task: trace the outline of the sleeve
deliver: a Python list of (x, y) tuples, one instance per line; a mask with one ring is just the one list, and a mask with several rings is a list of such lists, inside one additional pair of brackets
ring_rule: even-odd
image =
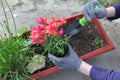
[(90, 76), (92, 79), (93, 80), (120, 80), (120, 72), (115, 71), (111, 70), (104, 69), (93, 66), (90, 72)]
[(112, 20), (114, 20), (120, 18), (120, 3), (118, 3), (112, 6), (115, 8), (115, 15), (116, 16), (112, 17), (106, 18), (111, 21)]

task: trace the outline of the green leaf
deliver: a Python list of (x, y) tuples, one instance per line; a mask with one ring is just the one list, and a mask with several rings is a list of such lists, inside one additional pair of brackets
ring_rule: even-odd
[(6, 62), (6, 61), (0, 53), (0, 58), (2, 59), (5, 64)]
[(24, 42), (25, 47), (26, 46), (28, 46), (32, 44), (32, 40), (30, 39), (26, 40)]
[(21, 36), (27, 29), (26, 27), (24, 27), (20, 28), (17, 32), (17, 36)]

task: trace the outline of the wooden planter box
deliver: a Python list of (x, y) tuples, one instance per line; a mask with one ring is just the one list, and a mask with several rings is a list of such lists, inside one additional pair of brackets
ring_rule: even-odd
[[(93, 19), (94, 24), (95, 24), (100, 32), (101, 36), (106, 43), (107, 45), (102, 48), (96, 50), (82, 56), (79, 57), (82, 58), (84, 60), (86, 60), (94, 57), (98, 55), (102, 54), (111, 50), (115, 49), (115, 47), (114, 46), (105, 32), (101, 24), (98, 19)], [(55, 72), (59, 71), (61, 69), (56, 68), (58, 67), (54, 67), (52, 68), (51, 68), (47, 70), (40, 72), (39, 72), (36, 74), (32, 75), (30, 80), (32, 80), (40, 78)], [(68, 24), (69, 23), (70, 23), (76, 20), (76, 18), (81, 18), (84, 16), (82, 14), (79, 14), (72, 16), (68, 18), (66, 18)]]

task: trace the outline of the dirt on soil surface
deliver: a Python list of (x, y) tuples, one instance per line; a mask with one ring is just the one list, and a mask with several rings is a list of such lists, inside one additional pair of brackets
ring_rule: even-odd
[[(83, 29), (82, 27), (82, 30), (76, 35), (70, 38), (69, 43), (75, 51), (76, 52), (78, 56), (82, 56), (88, 53), (98, 49), (106, 45), (106, 44), (102, 38), (101, 39), (100, 33), (96, 26), (92, 23), (88, 23)], [(50, 68), (54, 66), (54, 65), (51, 60), (47, 57), (46, 60), (46, 67), (42, 69), (35, 72), (33, 73), (36, 73), (40, 71), (42, 71)], [(71, 25), (72, 24), (68, 24), (64, 25), (65, 29), (64, 27), (65, 30), (67, 26)], [(95, 41), (98, 41), (93, 44), (93, 42), (94, 42), (96, 38), (99, 39)], [(103, 43), (101, 45), (99, 42), (102, 40)], [(94, 45), (96, 43), (97, 43), (99, 44)]]
[[(104, 41), (100, 35), (100, 33), (96, 26), (92, 23), (88, 23), (85, 27), (83, 27), (81, 31), (76, 35), (71, 38), (69, 42), (70, 46), (71, 45), (78, 55), (78, 56), (82, 56), (88, 53), (100, 48), (106, 45)], [(103, 43), (99, 41), (101, 41), (102, 39)]]

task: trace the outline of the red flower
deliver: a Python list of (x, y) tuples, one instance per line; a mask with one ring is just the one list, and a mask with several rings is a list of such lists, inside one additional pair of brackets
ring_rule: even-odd
[(39, 43), (42, 44), (40, 45), (45, 44), (45, 40), (43, 38), (42, 41), (41, 39)]
[(29, 37), (32, 39), (32, 43), (34, 44), (39, 43), (39, 44), (43, 44), (47, 43), (46, 40), (48, 37), (48, 33), (51, 37), (58, 36), (62, 36), (64, 33), (63, 27), (62, 29), (58, 31), (58, 30), (61, 26), (62, 25), (66, 23), (66, 21), (64, 17), (61, 19), (55, 19), (53, 16), (50, 22), (48, 19), (41, 17), (40, 17), (37, 22), (38, 22), (39, 25), (34, 27), (32, 30), (32, 35)]
[(32, 43), (34, 44), (38, 43), (40, 39), (42, 39), (46, 37), (46, 31), (44, 27), (42, 26), (35, 26), (32, 30), (32, 35), (28, 37), (32, 39)]
[(64, 32), (63, 28), (60, 30), (59, 31), (58, 35), (61, 36), (65, 33)]
[(49, 20), (45, 18), (41, 17), (39, 19), (38, 17), (37, 23), (39, 24), (48, 25), (49, 24)]

